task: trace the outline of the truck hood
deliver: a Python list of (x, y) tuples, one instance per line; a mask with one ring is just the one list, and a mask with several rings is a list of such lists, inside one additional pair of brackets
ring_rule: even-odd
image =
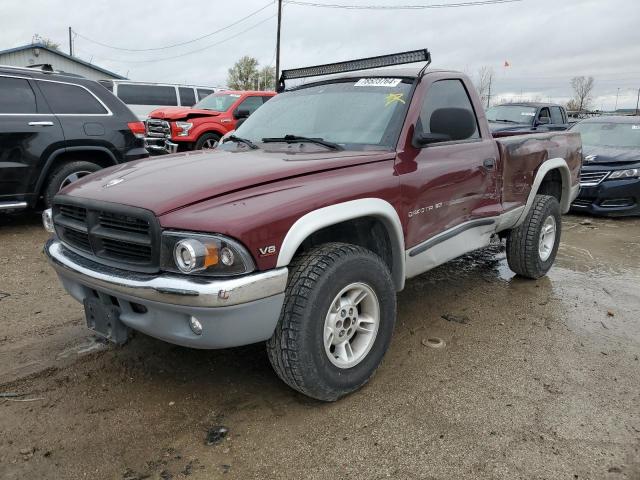
[(603, 146), (597, 146), (583, 145), (584, 164), (587, 165), (606, 164), (619, 163), (635, 163), (640, 162), (640, 149), (628, 148), (622, 148)]
[(212, 117), (219, 116), (221, 112), (210, 110), (197, 109), (186, 107), (165, 107), (163, 108), (154, 110), (149, 114), (149, 118), (169, 120), (178, 120), (196, 117)]
[(303, 154), (289, 154), (281, 152), (266, 152), (262, 150), (233, 152), (222, 150), (181, 153), (131, 162), (101, 170), (74, 183), (60, 193), (70, 196), (116, 203), (145, 208), (159, 215), (228, 193), (289, 178), (385, 160), (394, 159), (395, 153), (390, 151), (378, 152), (327, 152)]

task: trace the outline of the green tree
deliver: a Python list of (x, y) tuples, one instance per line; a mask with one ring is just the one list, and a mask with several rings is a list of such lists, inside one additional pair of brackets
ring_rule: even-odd
[(265, 90), (275, 90), (276, 85), (275, 76), (275, 67), (271, 66), (265, 66), (260, 69), (259, 76), (259, 83), (260, 89)]
[(247, 90), (256, 88), (256, 82), (258, 75), (258, 62), (255, 58), (248, 56), (243, 56), (228, 71), (227, 85), (232, 89), (239, 90)]

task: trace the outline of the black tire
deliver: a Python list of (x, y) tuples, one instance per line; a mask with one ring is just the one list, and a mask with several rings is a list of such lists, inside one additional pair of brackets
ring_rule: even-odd
[[(270, 361), (278, 376), (292, 388), (310, 397), (324, 401), (334, 401), (358, 389), (366, 383), (376, 371), (390, 343), (396, 318), (396, 298), (394, 285), (388, 268), (381, 258), (365, 248), (345, 243), (328, 243), (315, 248), (296, 257), (289, 267), (289, 279), (281, 315), (274, 334), (267, 343), (267, 350)], [(370, 350), (362, 358), (360, 362), (349, 368), (341, 368), (333, 364), (328, 358), (323, 341), (324, 321), (333, 301), (343, 288), (355, 282), (364, 283), (373, 290), (378, 301), (380, 316), (378, 330)]]
[(80, 177), (90, 174), (101, 169), (102, 167), (94, 163), (83, 161), (74, 161), (59, 166), (51, 175), (48, 180), (43, 192), (43, 197), (45, 208), (49, 208), (51, 206), (53, 198), (60, 190), (63, 186), (63, 182), (69, 177), (76, 174)]
[[(507, 237), (506, 248), (507, 258), (510, 269), (521, 276), (532, 279), (536, 279), (545, 275), (554, 263), (561, 237), (561, 215), (558, 200), (554, 197), (546, 195), (536, 195), (532, 206), (523, 223), (510, 231)], [(539, 250), (539, 245), (543, 226), (550, 216), (555, 220), (555, 241), (548, 257), (543, 259)]]
[[(220, 134), (212, 133), (205, 133), (199, 137), (195, 144), (194, 150), (199, 150), (203, 149), (205, 145), (209, 142), (213, 141), (217, 144), (221, 138)], [(216, 148), (214, 147), (208, 147), (211, 148)]]

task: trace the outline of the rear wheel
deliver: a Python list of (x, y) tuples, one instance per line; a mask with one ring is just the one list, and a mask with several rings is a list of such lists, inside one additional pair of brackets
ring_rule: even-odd
[(94, 163), (83, 161), (76, 161), (63, 164), (57, 168), (49, 178), (44, 190), (44, 202), (46, 209), (51, 206), (53, 198), (61, 189), (82, 178), (102, 168), (102, 167)]
[(290, 275), (281, 316), (273, 336), (267, 343), (268, 355), (275, 371), (285, 383), (304, 394), (323, 401), (333, 401), (358, 389), (368, 381), (381, 362), (390, 342), (395, 322), (396, 310), (395, 288), (386, 264), (373, 252), (358, 246), (341, 243), (332, 243), (317, 247), (296, 257), (290, 266)]
[(536, 195), (532, 206), (523, 223), (510, 231), (507, 240), (507, 258), (509, 266), (514, 272), (522, 276), (534, 279), (544, 276), (549, 270), (554, 262), (560, 242), (561, 230), (561, 220), (560, 207), (556, 198), (548, 195)]
[(200, 136), (196, 142), (195, 147), (196, 150), (207, 149), (212, 149), (216, 148), (221, 137), (221, 136), (215, 133), (206, 133)]

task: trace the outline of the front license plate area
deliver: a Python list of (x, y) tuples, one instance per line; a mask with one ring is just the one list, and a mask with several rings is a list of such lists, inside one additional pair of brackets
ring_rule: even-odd
[(85, 316), (88, 328), (92, 330), (97, 334), (105, 338), (114, 343), (121, 345), (125, 343), (129, 337), (130, 329), (120, 321), (120, 309), (114, 305), (106, 305), (97, 298), (85, 298), (84, 301)]

